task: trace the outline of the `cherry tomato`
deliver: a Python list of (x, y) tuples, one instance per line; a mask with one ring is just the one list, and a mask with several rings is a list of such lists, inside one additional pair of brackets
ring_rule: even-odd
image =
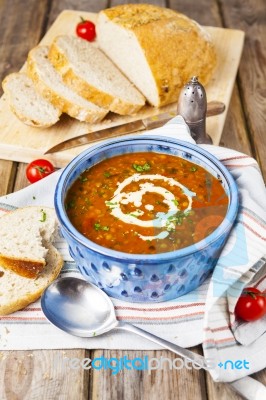
[(30, 183), (33, 183), (38, 181), (47, 176), (53, 172), (54, 172), (54, 166), (48, 160), (42, 159), (38, 159), (33, 161), (29, 164), (28, 165), (26, 169), (26, 176)]
[(96, 32), (95, 25), (94, 23), (88, 20), (83, 20), (85, 19), (81, 18), (81, 22), (77, 24), (76, 29), (76, 34), (80, 37), (88, 41), (92, 41), (94, 40), (96, 36)]
[(265, 294), (255, 288), (249, 287), (244, 289), (236, 305), (235, 310), (235, 315), (240, 318), (246, 321), (254, 321), (262, 317), (266, 312), (266, 301)]

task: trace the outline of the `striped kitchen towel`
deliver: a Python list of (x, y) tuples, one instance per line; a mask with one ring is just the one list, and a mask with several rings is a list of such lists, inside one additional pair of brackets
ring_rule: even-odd
[[(189, 347), (203, 342), (204, 356), (215, 361), (216, 367), (210, 371), (215, 380), (233, 380), (252, 373), (266, 367), (266, 327), (264, 323), (248, 325), (240, 324), (234, 317), (234, 306), (244, 287), (251, 282), (265, 288), (266, 276), (263, 260), (265, 249), (266, 194), (264, 184), (256, 161), (248, 156), (232, 150), (205, 144), (203, 147), (217, 157), (230, 170), (238, 185), (240, 197), (240, 207), (237, 220), (210, 279), (194, 291), (173, 301), (153, 304), (134, 304), (113, 299), (117, 318), (137, 325), (165, 339), (184, 347)], [(73, 348), (147, 349), (158, 349), (158, 346), (132, 334), (118, 331), (90, 339), (77, 338), (60, 331), (46, 321), (40, 307), (40, 303), (36, 302), (25, 309), (8, 316), (0, 318), (0, 349), (40, 349)], [(34, 205), (53, 206), (54, 189), (60, 173), (59, 171), (16, 193), (0, 198), (1, 212), (7, 212), (15, 207)], [(181, 117), (176, 117), (163, 127), (152, 131), (152, 135), (169, 136), (193, 142), (187, 127)], [(79, 275), (77, 267), (69, 255), (66, 244), (59, 235), (55, 244), (62, 253), (65, 261), (62, 275)], [(249, 364), (250, 369), (233, 369), (230, 373), (222, 367), (229, 358), (233, 360), (246, 359)], [(248, 332), (247, 338), (244, 331)]]

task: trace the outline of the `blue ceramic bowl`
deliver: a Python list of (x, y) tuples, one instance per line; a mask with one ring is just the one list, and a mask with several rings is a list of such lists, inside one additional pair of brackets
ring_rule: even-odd
[[(68, 243), (71, 256), (76, 262), (82, 275), (87, 279), (101, 288), (110, 296), (123, 300), (133, 302), (159, 302), (173, 299), (183, 295), (193, 290), (202, 284), (214, 267), (237, 214), (238, 204), (238, 196), (237, 187), (231, 175), (218, 159), (196, 145), (166, 137), (161, 138), (157, 136), (136, 136), (130, 135), (123, 139), (109, 140), (101, 143), (86, 150), (70, 162), (60, 176), (55, 193), (55, 207), (63, 235)], [(207, 170), (214, 176), (219, 178), (229, 198), (228, 210), (225, 218), (218, 228), (204, 240), (183, 249), (156, 255), (140, 255), (121, 252), (102, 247), (86, 238), (74, 228), (67, 216), (64, 204), (67, 190), (83, 171), (104, 160), (117, 155), (136, 152), (154, 152), (175, 155), (199, 165)]]

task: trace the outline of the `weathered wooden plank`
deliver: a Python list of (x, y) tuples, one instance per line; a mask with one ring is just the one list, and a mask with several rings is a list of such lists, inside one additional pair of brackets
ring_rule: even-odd
[[(201, 400), (206, 399), (204, 374), (202, 370), (190, 369), (192, 370), (181, 369), (170, 369), (170, 365), (174, 365), (178, 368), (181, 364), (180, 361), (172, 362), (179, 357), (167, 351), (132, 351), (98, 350), (93, 352), (93, 357), (96, 358), (103, 356), (108, 359), (115, 358), (119, 359), (125, 356), (131, 361), (137, 358), (143, 359), (147, 355), (150, 361), (153, 358), (162, 359), (160, 358), (169, 359), (162, 362), (162, 369), (156, 369), (149, 371), (144, 371), (132, 369), (130, 370), (125, 369), (113, 376), (111, 369), (92, 370), (91, 392), (91, 396), (92, 400), (106, 399), (111, 400), (145, 400), (158, 399), (161, 395), (168, 400), (180, 399), (193, 400)], [(198, 351), (198, 348), (193, 348), (192, 351)], [(153, 362), (154, 369), (157, 363)], [(136, 362), (140, 366), (140, 361)]]
[(202, 25), (211, 26), (215, 26), (219, 27), (222, 26), (221, 20), (218, 7), (218, 3), (216, 1), (204, 0), (199, 1), (191, 0), (169, 0), (169, 8), (170, 8), (182, 13), (195, 20)]
[(231, 101), (229, 107), (227, 118), (225, 124), (221, 141), (221, 146), (235, 149), (246, 154), (252, 155), (252, 150), (250, 144), (245, 122), (245, 118), (243, 112), (242, 107), (239, 96), (239, 92), (237, 86), (235, 85), (232, 95)]
[(49, 400), (61, 399), (64, 400), (87, 400), (88, 396), (88, 375), (82, 374), (80, 368), (74, 369), (70, 367), (66, 357), (71, 359), (75, 358), (82, 360), (80, 356), (80, 350), (57, 351), (57, 357), (55, 358), (53, 350), (36, 350), (34, 351), (4, 351), (0, 352), (0, 396), (1, 400), (36, 400), (40, 399)]
[(76, 10), (92, 12), (97, 12), (107, 7), (108, 5), (108, 0), (96, 0), (98, 1), (90, 0), (65, 0), (61, 1), (52, 1), (51, 11), (50, 11), (48, 23), (48, 27), (53, 23), (56, 18), (62, 11), (67, 9), (72, 10)]
[(16, 167), (17, 163), (12, 163), (14, 162), (4, 160), (0, 160), (0, 196), (10, 193), (13, 189), (14, 180), (16, 172)]
[(246, 37), (242, 60), (239, 69), (239, 79), (241, 100), (245, 109), (245, 116), (250, 136), (250, 140), (254, 149), (256, 157), (260, 163), (264, 175), (266, 178), (266, 155), (265, 122), (266, 106), (265, 97), (265, 85), (266, 77), (265, 73), (266, 45), (265, 39), (266, 35), (266, 24), (265, 1), (261, 0), (254, 1), (250, 0), (243, 1), (237, 0), (230, 1), (230, 6), (226, 0), (221, 0), (221, 8), (226, 27), (230, 27), (236, 29), (241, 29), (245, 31)]
[[(1, 56), (0, 65), (0, 81), (10, 72), (18, 71), (25, 61), (28, 51), (38, 43), (42, 29), (46, 7), (47, 7), (48, 0), (40, 0), (37, 2), (34, 0), (27, 0), (26, 4), (22, 1), (18, 0), (0, 1), (0, 18), (1, 22), (0, 27), (0, 52)], [(2, 94), (2, 87), (0, 91)]]
[(208, 380), (207, 378), (207, 387), (208, 399), (213, 400), (218, 400), (216, 399), (223, 400), (243, 400), (243, 397), (233, 392), (229, 385), (225, 383), (214, 383), (210, 377)]

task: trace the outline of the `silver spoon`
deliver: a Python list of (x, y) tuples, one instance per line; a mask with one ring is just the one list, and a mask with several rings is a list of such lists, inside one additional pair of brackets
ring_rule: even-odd
[(82, 279), (70, 277), (66, 277), (55, 281), (44, 291), (41, 300), (42, 309), (46, 317), (53, 325), (66, 332), (75, 336), (84, 337), (95, 337), (115, 329), (121, 329), (135, 333), (185, 358), (208, 371), (207, 363), (204, 357), (158, 337), (152, 334), (130, 324), (116, 320), (116, 318), (113, 304), (107, 295), (101, 289)]
[[(55, 280), (44, 292), (41, 299), (41, 303), (42, 309), (46, 317), (53, 325), (66, 332), (75, 336), (84, 337), (92, 337), (100, 335), (115, 329), (122, 329), (139, 335), (185, 358), (204, 369), (208, 370), (207, 360), (204, 357), (191, 351), (169, 342), (141, 329), (130, 324), (119, 321), (116, 318), (113, 304), (107, 295), (101, 289), (82, 279), (70, 277)], [(230, 387), (235, 391), (243, 396), (247, 399), (254, 399), (254, 397), (247, 396), (247, 388), (243, 391), (242, 386), (242, 382), (248, 382), (249, 388), (255, 389), (259, 383), (252, 378), (246, 377), (230, 383)]]

